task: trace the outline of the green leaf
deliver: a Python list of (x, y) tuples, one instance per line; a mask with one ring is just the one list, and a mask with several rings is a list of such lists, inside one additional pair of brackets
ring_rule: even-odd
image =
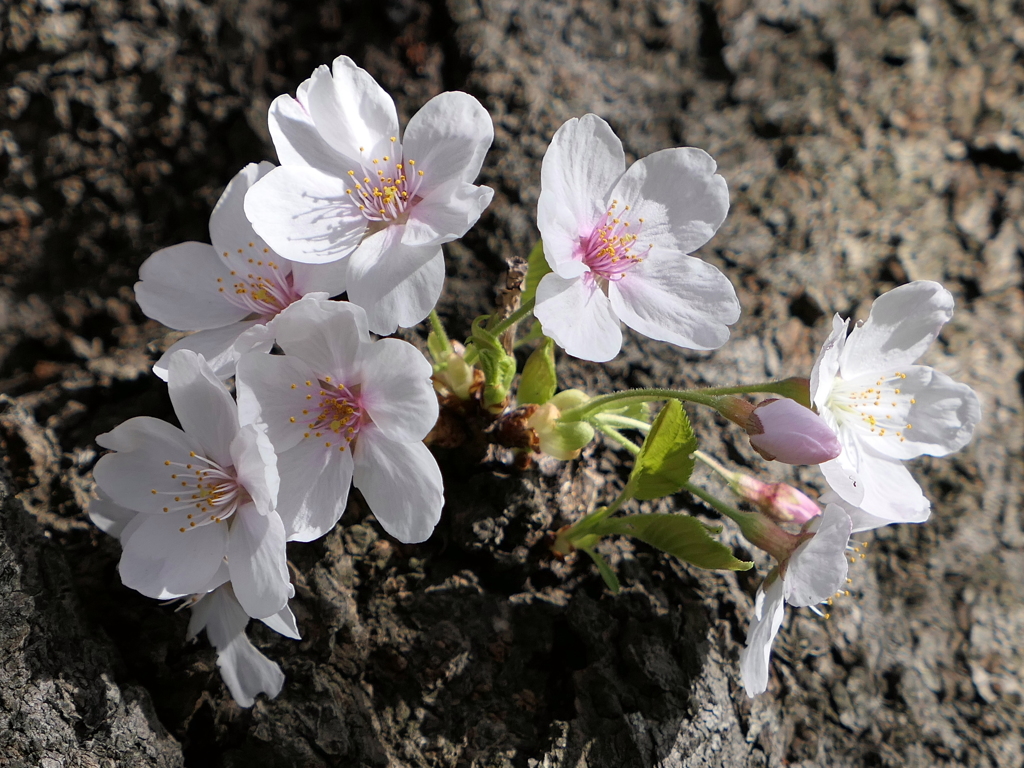
[(670, 400), (659, 413), (638, 455), (629, 481), (636, 499), (649, 500), (671, 495), (679, 491), (689, 479), (694, 466), (692, 454), (698, 447), (697, 441), (682, 405), (676, 400)]
[(605, 559), (600, 554), (593, 550), (588, 548), (580, 548), (591, 557), (598, 569), (601, 576), (608, 587), (612, 592), (617, 594), (620, 590), (620, 583), (615, 573)]
[(510, 388), (517, 369), (515, 358), (507, 354), (496, 336), (484, 328), (484, 322), (488, 320), (488, 316), (480, 316), (473, 321), (470, 341), (479, 354), (479, 365), (485, 376), (484, 401), (485, 406), (492, 406), (504, 402)]
[(528, 266), (520, 302), (525, 303), (535, 297), (538, 285), (542, 278), (552, 270), (544, 255), (542, 240), (538, 240), (528, 256)]
[(524, 367), (517, 394), (518, 405), (536, 404), (541, 405), (549, 401), (555, 393), (557, 386), (557, 378), (555, 366), (554, 343), (552, 339), (545, 339), (539, 347), (529, 356)]
[(646, 514), (607, 519), (598, 527), (601, 534), (617, 534), (631, 536), (649, 544), (684, 561), (705, 569), (748, 570), (754, 563), (735, 558), (728, 547), (710, 537), (706, 526), (698, 519), (687, 515), (669, 514)]

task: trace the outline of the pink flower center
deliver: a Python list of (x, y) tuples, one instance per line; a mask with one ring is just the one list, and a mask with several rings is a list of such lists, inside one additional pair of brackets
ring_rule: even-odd
[(611, 207), (599, 220), (590, 234), (579, 239), (575, 256), (589, 267), (591, 279), (602, 279), (606, 281), (617, 281), (622, 279), (628, 271), (641, 262), (651, 246), (639, 251), (636, 243), (645, 219), (637, 219), (635, 225), (630, 219), (629, 206), (624, 206), (622, 213), (617, 213), (618, 201), (613, 201)]
[(303, 297), (294, 286), (294, 279), (288, 264), (282, 265), (273, 260), (274, 254), (267, 248), (263, 248), (261, 253), (255, 253), (257, 246), (250, 242), (247, 247), (254, 253), (247, 257), (243, 248), (237, 249), (235, 256), (224, 250), (222, 254), (233, 268), (229, 274), (235, 282), (228, 286), (223, 278), (217, 278), (219, 292), (231, 303), (265, 320), (272, 318), (285, 308)]
[[(303, 435), (304, 439), (324, 439), (324, 447), (330, 449), (336, 447), (340, 452), (344, 452), (349, 444), (356, 439), (362, 426), (369, 421), (360, 403), (358, 392), (340, 383), (332, 382), (331, 375), (315, 381), (305, 381), (305, 387), (310, 388), (305, 398), (310, 401), (310, 407), (303, 409), (299, 415), (289, 418), (292, 423), (305, 423), (306, 430)], [(317, 406), (311, 405), (318, 400)]]
[(416, 195), (424, 175), (423, 170), (417, 169), (415, 159), (403, 160), (402, 149), (395, 136), (390, 137), (395, 154), (365, 160), (362, 164), (361, 174), (351, 169), (348, 173), (353, 186), (345, 190), (354, 200), (365, 217), (369, 222), (386, 224), (404, 220), (409, 209), (420, 199)]
[(151, 492), (155, 495), (171, 496), (174, 502), (162, 508), (163, 513), (186, 512), (185, 523), (178, 531), (183, 532), (212, 523), (220, 524), (232, 517), (241, 505), (251, 500), (249, 494), (239, 483), (232, 467), (222, 467), (215, 462), (190, 451), (193, 463), (181, 463), (168, 460), (163, 463), (170, 470), (170, 477), (174, 484), (180, 486), (180, 490), (159, 492), (153, 488)]

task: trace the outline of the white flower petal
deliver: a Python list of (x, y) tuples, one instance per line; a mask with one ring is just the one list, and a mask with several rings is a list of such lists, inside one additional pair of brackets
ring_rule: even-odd
[(840, 361), (840, 372), (844, 380), (850, 380), (865, 374), (896, 370), (914, 363), (938, 335), (942, 327), (952, 317), (954, 301), (951, 294), (939, 284), (931, 281), (916, 281), (889, 291), (873, 301), (868, 321), (852, 331), (846, 342)]
[(845, 343), (849, 321), (841, 318), (837, 313), (833, 318), (832, 331), (823, 346), (813, 366), (810, 379), (809, 390), (812, 402), (822, 415), (826, 413), (828, 399), (839, 371), (839, 362)]
[(179, 467), (166, 465), (168, 461), (183, 466), (193, 461), (188, 451), (175, 444), (154, 442), (140, 449), (110, 454), (101, 457), (94, 470), (94, 475), (97, 485), (118, 505), (139, 512), (158, 515), (163, 514), (163, 508), (172, 506), (171, 501), (176, 493), (181, 493), (181, 483), (171, 475), (181, 471)]
[(256, 248), (259, 252), (267, 245), (257, 235), (245, 214), (243, 205), (246, 194), (253, 184), (274, 169), (274, 164), (266, 162), (248, 164), (237, 173), (227, 185), (211, 214), (209, 225), (211, 241), (219, 258), (223, 259), (226, 254), (235, 254), (239, 249)]
[(169, 449), (187, 456), (189, 451), (199, 448), (198, 444), (186, 436), (182, 430), (164, 421), (143, 415), (127, 420), (109, 432), (98, 435), (95, 440), (101, 447), (117, 451), (131, 451), (146, 447), (152, 443), (169, 445)]
[(443, 480), (436, 461), (424, 443), (398, 443), (386, 438), (381, 431), (368, 424), (360, 432), (355, 449), (355, 467), (354, 484), (362, 493), (375, 517), (389, 534), (406, 543), (419, 543), (429, 538), (440, 517), (443, 501)]
[(238, 706), (246, 708), (253, 706), (256, 695), (263, 693), (272, 699), (278, 695), (283, 687), (285, 677), (278, 664), (270, 660), (257, 650), (243, 632), (226, 645), (218, 646), (217, 663), (221, 676)]
[(820, 504), (840, 504), (851, 520), (853, 533), (872, 530), (892, 524), (893, 521), (876, 517), (867, 513), (861, 509), (848, 503), (832, 490), (829, 489), (819, 497)]
[(615, 357), (621, 349), (622, 336), (619, 320), (607, 296), (591, 281), (589, 285), (587, 276), (569, 281), (553, 273), (545, 276), (538, 285), (534, 315), (542, 324), (545, 333), (570, 355), (595, 362), (605, 362)]
[(907, 468), (899, 462), (864, 451), (860, 455), (858, 473), (864, 487), (863, 501), (857, 505), (869, 514), (892, 522), (913, 523), (925, 522), (930, 515), (930, 503)]
[(249, 616), (256, 618), (263, 618), (275, 615), (286, 606), (289, 597), (290, 587), (285, 548), (285, 530), (280, 517), (276, 513), (260, 514), (252, 504), (242, 506), (231, 519), (227, 553), (230, 575), (236, 598)]
[(104, 532), (111, 536), (119, 538), (129, 523), (139, 515), (134, 511), (117, 505), (101, 488), (97, 488), (98, 498), (90, 499), (88, 514), (91, 521)]
[(243, 610), (235, 597), (230, 584), (226, 584), (203, 596), (190, 607), (191, 613), (186, 639), (193, 640), (205, 629), (210, 643), (215, 647), (225, 645), (245, 630), (250, 618)]
[[(293, 98), (285, 94), (277, 97), (272, 103), (269, 111), (268, 124), (270, 133), (281, 165), (309, 166), (328, 174), (336, 174), (348, 164), (323, 138), (316, 129), (311, 116), (300, 99)], [(299, 94), (303, 96), (303, 86), (309, 87), (311, 79), (300, 85)]]
[(265, 424), (258, 428), (251, 423), (240, 428), (230, 446), (230, 451), (237, 478), (241, 486), (249, 493), (260, 515), (268, 515), (274, 512), (280, 483), (277, 468), (277, 458), (272, 444), (265, 431)]
[(712, 265), (690, 256), (655, 248), (619, 281), (609, 281), (608, 297), (617, 316), (626, 325), (648, 337), (691, 349), (708, 350), (720, 348), (729, 338), (729, 326), (739, 320), (740, 306), (734, 289), (728, 278)]
[(432, 366), (418, 349), (406, 342), (396, 339), (382, 339), (363, 348), (361, 364), (363, 385), (360, 395), (361, 404), (377, 427), (387, 438), (400, 442), (422, 441), (437, 422), (438, 400), (431, 382)]
[(403, 157), (405, 161), (415, 160), (417, 169), (425, 171), (419, 187), (428, 193), (450, 181), (472, 182), (479, 173), (485, 156), (493, 140), (493, 126), (490, 116), (477, 99), (463, 92), (445, 92), (436, 96), (426, 103), (408, 122), (403, 140)]
[[(371, 329), (380, 334), (393, 332), (398, 324), (398, 317), (384, 315), (375, 305), (437, 257), (439, 250), (438, 246), (411, 247), (397, 242), (402, 227), (390, 227), (367, 239), (351, 257), (350, 262), (348, 297), (352, 303), (374, 311), (375, 319), (380, 321)], [(420, 276), (409, 289), (402, 289), (416, 299), (414, 306), (421, 308), (429, 296), (423, 288), (432, 288), (433, 282)], [(406, 310), (401, 313), (406, 317), (416, 313)], [(437, 267), (434, 272), (425, 273), (427, 278), (433, 277)], [(386, 331), (382, 326), (391, 328)]]
[(244, 200), (245, 214), (258, 234), (280, 255), (292, 261), (316, 264), (328, 263), (347, 256), (358, 246), (365, 232), (367, 221), (347, 191), (350, 187), (347, 179), (330, 176), (312, 168), (296, 166), (283, 166), (275, 169), (251, 187)]
[(305, 426), (301, 421), (309, 415), (302, 412), (319, 404), (317, 375), (310, 366), (297, 357), (252, 353), (243, 356), (239, 359), (236, 381), (239, 420), (242, 425), (266, 424), (268, 436), (279, 455), (301, 441)]
[(538, 203), (538, 225), (544, 245), (545, 256), (551, 267), (566, 279), (575, 275), (560, 273), (557, 266), (564, 262), (572, 262), (575, 249), (581, 235), (588, 232), (605, 210), (608, 193), (625, 170), (625, 159), (621, 143), (607, 123), (596, 115), (588, 114), (581, 118), (570, 119), (557, 130), (542, 162), (541, 192)]
[[(899, 422), (891, 424), (880, 422), (880, 426), (887, 426), (885, 434), (861, 432), (859, 437), (872, 451), (893, 459), (904, 460), (923, 455), (944, 456), (961, 449), (971, 441), (975, 427), (981, 419), (980, 403), (974, 391), (967, 385), (959, 383), (944, 374), (926, 366), (911, 366), (904, 369), (905, 376), (900, 385), (900, 400), (913, 399), (905, 416), (901, 413)], [(906, 424), (913, 425), (908, 430)]]
[(694, 148), (674, 148), (659, 151), (639, 160), (628, 169), (611, 192), (608, 199), (618, 201), (620, 210), (629, 205), (633, 221), (644, 220), (635, 233), (641, 241), (690, 254), (712, 238), (724, 220), (729, 208), (729, 196), (725, 179), (716, 173), (716, 163), (705, 151)]
[[(755, 603), (755, 616), (748, 631), (745, 648), (740, 651), (740, 666), (741, 676), (747, 695), (751, 698), (767, 690), (768, 678), (768, 665), (774, 640), (777, 635), (783, 621), (785, 604), (783, 579), (774, 572), (776, 576), (766, 589), (764, 583), (759, 588)], [(772, 578), (771, 573), (765, 582)]]
[(295, 288), (301, 294), (306, 295), (316, 292), (322, 292), (331, 297), (339, 295), (347, 290), (347, 277), (349, 265), (349, 259), (341, 259), (325, 264), (308, 264), (297, 262), (291, 262), (292, 274)]
[(787, 563), (784, 579), (787, 602), (796, 607), (805, 607), (823, 602), (840, 590), (847, 576), (848, 568), (846, 549), (852, 530), (852, 520), (840, 504), (830, 504), (817, 520), (818, 524), (813, 537), (797, 547)]
[(301, 639), (295, 618), (290, 608), (286, 605), (283, 609), (276, 614), (259, 620), (276, 632), (292, 639)]
[(196, 332), (176, 342), (154, 364), (153, 371), (162, 380), (167, 381), (168, 372), (167, 368), (170, 357), (179, 350), (190, 350), (204, 357), (217, 378), (224, 380), (234, 375), (238, 358), (247, 351), (269, 352), (273, 345), (273, 335), (266, 325), (254, 320), (235, 323), (219, 328)]
[(202, 454), (224, 467), (232, 466), (230, 446), (239, 429), (236, 403), (224, 384), (218, 379), (202, 357), (189, 350), (180, 350), (168, 362), (168, 391), (178, 420), (186, 434), (199, 442), (203, 449)]
[(475, 224), (486, 207), (490, 204), (494, 193), (490, 187), (478, 186), (456, 179), (429, 193), (426, 197), (412, 207), (407, 223), (401, 228), (402, 234), (401, 239), (402, 245), (411, 247), (436, 246), (461, 238)]
[(343, 443), (336, 443), (329, 449), (325, 447), (326, 437), (318, 438), (311, 436), (278, 457), (282, 481), (278, 499), (278, 511), (284, 523), (288, 541), (313, 541), (331, 530), (345, 512), (353, 474), (353, 451), (348, 448), (342, 453)]
[(369, 333), (365, 313), (362, 308), (351, 302), (326, 301), (307, 298), (291, 305), (274, 320), (276, 341), (288, 356), (297, 357), (307, 363), (321, 377), (328, 375), (341, 378), (344, 384), (356, 383), (344, 379), (352, 371), (360, 345), (369, 342)]
[(399, 327), (407, 328), (415, 325), (427, 317), (436, 304), (442, 291), (445, 277), (445, 264), (442, 250), (438, 249), (435, 256), (389, 291), (373, 300), (368, 307), (357, 300), (369, 300), (357, 293), (354, 298), (350, 292), (350, 300), (366, 309), (369, 328), (378, 335), (390, 335)]
[(196, 242), (186, 242), (156, 251), (140, 267), (140, 281), (133, 286), (137, 302), (146, 315), (175, 330), (200, 330), (217, 328), (239, 322), (247, 316), (248, 311), (227, 301), (218, 289), (231, 283), (230, 269), (219, 258), (213, 246)]
[(332, 148), (351, 159), (357, 160), (383, 156), (385, 148), (391, 147), (391, 137), (398, 137), (398, 121), (394, 101), (366, 71), (360, 68), (347, 56), (339, 56), (333, 61), (332, 73), (322, 66), (313, 73), (307, 93), (309, 112), (319, 133)]
[(227, 550), (227, 526), (223, 524), (210, 524), (181, 532), (179, 528), (181, 515), (147, 515), (132, 535), (122, 542), (124, 549), (119, 566), (122, 581), (125, 585), (147, 596), (162, 599), (166, 593), (184, 595), (202, 592), (209, 584), (218, 570)]

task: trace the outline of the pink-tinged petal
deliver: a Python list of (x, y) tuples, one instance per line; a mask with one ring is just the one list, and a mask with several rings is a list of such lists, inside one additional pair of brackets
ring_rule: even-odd
[(224, 298), (220, 288), (231, 285), (230, 269), (220, 261), (213, 246), (195, 242), (187, 242), (159, 250), (150, 256), (140, 267), (140, 280), (134, 287), (136, 299), (145, 314), (170, 328), (189, 331), (217, 328), (236, 323), (244, 319), (248, 313), (246, 309), (236, 306)]
[(689, 254), (698, 249), (712, 238), (724, 220), (729, 208), (729, 196), (725, 179), (716, 173), (716, 163), (705, 151), (694, 148), (674, 148), (659, 151), (639, 160), (628, 169), (608, 196), (608, 200), (618, 200), (620, 210), (629, 205), (632, 221), (642, 223), (634, 233), (642, 243), (648, 243)]
[(728, 278), (713, 266), (696, 258), (655, 248), (620, 280), (609, 282), (608, 295), (613, 309), (622, 322), (643, 335), (690, 349), (708, 350), (720, 348), (729, 338), (729, 326), (739, 320), (740, 306), (734, 289)]
[(244, 205), (245, 213), (257, 233), (281, 256), (292, 261), (315, 264), (328, 263), (347, 256), (358, 246), (366, 230), (366, 219), (348, 192), (350, 188), (347, 178), (336, 178), (309, 167), (287, 166), (276, 168), (253, 185), (245, 197)]
[[(339, 449), (345, 446), (344, 441), (330, 440), (328, 436), (335, 437), (334, 432), (327, 432), (321, 437), (310, 436), (288, 451), (279, 455), (279, 469), (282, 481), (278, 499), (278, 511), (284, 523), (288, 541), (313, 541), (331, 530), (345, 511), (353, 474), (353, 452), (348, 446), (344, 452)], [(327, 441), (332, 443), (330, 448), (326, 447)]]
[(169, 359), (178, 350), (190, 350), (204, 357), (217, 378), (224, 380), (234, 375), (237, 361), (241, 355), (249, 351), (269, 352), (273, 345), (273, 336), (267, 326), (255, 321), (244, 321), (219, 328), (196, 332), (176, 342), (154, 364), (153, 371), (162, 380), (167, 381)]
[(199, 593), (211, 582), (227, 552), (227, 524), (211, 524), (180, 532), (180, 515), (147, 515), (132, 535), (123, 542), (124, 550), (118, 569), (124, 584), (146, 596), (163, 599), (166, 593), (181, 595)]
[(848, 570), (846, 550), (852, 530), (852, 521), (842, 506), (831, 503), (820, 517), (813, 537), (802, 544), (794, 551), (787, 564), (784, 579), (788, 603), (796, 607), (804, 607), (818, 604), (835, 595), (845, 583)]
[(188, 438), (182, 430), (164, 421), (150, 417), (142, 416), (127, 420), (109, 432), (98, 435), (95, 440), (101, 447), (117, 451), (130, 451), (152, 446), (167, 445), (166, 450), (176, 451), (181, 455), (187, 455), (189, 451), (199, 448), (196, 442)]
[[(343, 158), (320, 136), (309, 113), (300, 100), (282, 94), (272, 102), (269, 112), (268, 125), (280, 165), (308, 166), (329, 174), (339, 175), (349, 168), (349, 162)], [(312, 80), (307, 80), (300, 87), (300, 95), (304, 89)]]
[(301, 638), (294, 615), (287, 605), (276, 614), (259, 620), (274, 631), (286, 637), (297, 640)]
[(396, 339), (382, 339), (364, 348), (360, 365), (362, 378), (361, 404), (373, 422), (386, 438), (400, 442), (422, 441), (437, 422), (438, 400), (431, 382), (432, 366), (418, 349), (406, 342)]
[(293, 356), (266, 355), (251, 353), (239, 359), (236, 381), (239, 420), (242, 425), (265, 424), (268, 436), (279, 454), (290, 449), (301, 440), (305, 429), (304, 421), (314, 409), (319, 404), (317, 374), (308, 364)]
[(199, 442), (203, 449), (201, 454), (224, 467), (231, 466), (232, 460), (230, 447), (239, 427), (236, 403), (222, 381), (218, 379), (202, 357), (189, 350), (181, 350), (171, 357), (168, 366), (168, 391), (178, 420), (187, 435)]
[[(437, 257), (439, 250), (437, 246), (412, 247), (397, 242), (403, 228), (392, 226), (366, 240), (352, 256), (350, 262), (348, 297), (353, 304), (367, 308), (367, 312), (374, 310), (376, 304)], [(381, 317), (382, 312), (376, 311), (378, 323), (371, 329), (378, 333), (392, 333), (398, 324), (398, 317)], [(413, 295), (417, 300), (414, 306), (420, 310), (428, 297), (421, 290), (434, 284), (421, 276), (414, 288)], [(413, 314), (411, 306), (404, 314), (405, 318)], [(427, 279), (436, 275), (436, 271), (426, 273)], [(386, 331), (382, 326), (391, 328)]]
[(359, 302), (370, 300), (365, 296), (361, 296), (357, 290), (354, 297), (350, 292), (350, 300), (366, 309), (369, 328), (378, 335), (390, 335), (399, 327), (407, 328), (415, 325), (425, 319), (436, 305), (442, 291), (445, 275), (445, 264), (442, 250), (438, 249), (435, 256), (389, 291), (373, 300), (368, 307)]
[(111, 536), (120, 538), (127, 525), (139, 515), (134, 511), (117, 505), (101, 488), (97, 488), (98, 498), (90, 499), (88, 514), (91, 521), (104, 532)]
[(291, 263), (292, 274), (295, 288), (303, 296), (317, 292), (324, 292), (329, 298), (339, 295), (347, 290), (347, 279), (349, 264), (349, 259), (341, 259), (336, 261), (324, 264), (307, 264), (296, 262)]
[(833, 325), (830, 335), (822, 347), (812, 369), (809, 387), (812, 402), (821, 414), (827, 411), (828, 399), (839, 371), (839, 361), (844, 348), (849, 321), (841, 318), (837, 313), (833, 318)]
[(369, 343), (369, 333), (366, 315), (362, 308), (351, 302), (342, 302), (307, 298), (291, 305), (274, 320), (274, 327), (277, 342), (288, 356), (294, 356), (304, 361), (322, 378), (326, 375), (342, 379), (341, 383), (350, 384), (344, 377), (352, 370), (361, 344)]
[[(255, 183), (273, 170), (275, 166), (270, 162), (249, 163), (233, 177), (226, 187), (213, 210), (209, 222), (211, 241), (220, 259), (237, 255), (239, 248), (248, 253), (252, 248), (261, 253), (266, 244), (255, 232), (244, 212), (244, 200), (247, 192)], [(237, 258), (233, 265), (239, 266)]]
[(864, 497), (859, 505), (865, 512), (876, 517), (902, 523), (923, 523), (929, 518), (931, 505), (914, 478), (902, 463), (863, 451), (858, 472), (864, 486)]
[(558, 267), (565, 262), (572, 262), (580, 236), (588, 233), (604, 212), (608, 193), (625, 170), (625, 158), (621, 143), (607, 123), (596, 115), (588, 114), (581, 118), (570, 119), (557, 130), (542, 162), (541, 193), (538, 202), (538, 225), (544, 245), (545, 256), (550, 266), (564, 278), (576, 276), (562, 273)]
[[(923, 366), (910, 366), (903, 369), (904, 378), (899, 380), (899, 395), (880, 395), (882, 409), (891, 409), (886, 418), (876, 418), (873, 432), (865, 422), (863, 428), (857, 430), (857, 438), (872, 451), (892, 459), (904, 460), (923, 455), (944, 456), (961, 449), (971, 441), (975, 427), (981, 419), (980, 402), (972, 389), (929, 367)], [(876, 377), (870, 376), (864, 386), (875, 384)]]
[(237, 478), (240, 484), (250, 495), (259, 514), (265, 515), (274, 514), (280, 483), (277, 467), (277, 458), (272, 444), (265, 432), (265, 426), (257, 427), (251, 424), (241, 427), (231, 444), (230, 451)]
[(371, 425), (367, 425), (360, 432), (355, 448), (355, 465), (354, 484), (361, 491), (376, 519), (388, 533), (404, 543), (418, 543), (428, 539), (439, 520), (444, 501), (442, 477), (435, 458), (423, 443), (400, 443), (390, 440)]
[(867, 321), (852, 331), (846, 342), (840, 361), (841, 376), (848, 381), (860, 376), (896, 370), (913, 364), (936, 338), (944, 324), (953, 316), (953, 296), (938, 283), (927, 281), (916, 281), (889, 291), (874, 301)]
[(570, 355), (595, 362), (605, 362), (615, 357), (621, 349), (622, 336), (619, 320), (607, 296), (592, 282), (586, 277), (573, 280), (566, 280), (553, 273), (545, 276), (538, 286), (535, 316), (542, 324), (545, 333)]
[(822, 418), (806, 407), (788, 398), (781, 398), (763, 402), (756, 407), (750, 417), (747, 427), (751, 445), (766, 459), (799, 465), (820, 464), (836, 458), (843, 450), (836, 434)]
[(402, 230), (401, 243), (405, 246), (437, 246), (461, 238), (475, 224), (486, 207), (490, 204), (494, 193), (490, 187), (477, 186), (455, 179), (429, 193), (425, 198), (412, 207), (409, 218)]
[(403, 157), (405, 161), (415, 160), (416, 168), (424, 172), (419, 188), (427, 193), (451, 181), (472, 182), (479, 173), (485, 156), (493, 140), (493, 126), (490, 116), (477, 99), (463, 92), (445, 92), (436, 96), (426, 103), (409, 121), (403, 140)]
[[(759, 588), (755, 602), (755, 616), (748, 631), (745, 648), (740, 651), (740, 671), (745, 690), (750, 698), (766, 691), (768, 682), (768, 667), (773, 642), (781, 627), (784, 616), (785, 600), (783, 579), (779, 577), (777, 571), (773, 571)], [(774, 574), (774, 580), (765, 587)]]
[(253, 505), (245, 505), (238, 510), (231, 521), (227, 552), (228, 563), (235, 596), (248, 615), (255, 618), (263, 618), (275, 615), (286, 606), (289, 597), (290, 587), (285, 548), (285, 530), (280, 517), (276, 514), (260, 514)]
[(366, 71), (360, 68), (347, 56), (340, 56), (334, 60), (331, 73), (323, 65), (314, 71), (306, 96), (308, 100), (308, 110), (320, 135), (334, 150), (354, 160), (371, 159), (386, 154), (392, 143), (391, 137), (398, 138), (398, 121), (394, 101)]

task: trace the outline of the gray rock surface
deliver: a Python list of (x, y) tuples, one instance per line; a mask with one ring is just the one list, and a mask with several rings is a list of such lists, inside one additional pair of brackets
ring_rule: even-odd
[[(1022, 451), (1024, 162), (1024, 14), (1008, 0), (747, 0), (461, 0), (303, 3), (296, 0), (12, 0), (0, 8), (0, 446), (6, 470), (0, 531), (0, 765), (713, 767), (717, 766), (1024, 766)], [(913, 462), (935, 509), (928, 524), (880, 530), (853, 571), (852, 596), (837, 602), (828, 621), (793, 610), (777, 643), (768, 693), (749, 701), (739, 686), (737, 664), (759, 576), (699, 572), (625, 541), (604, 545), (626, 588), (611, 596), (588, 563), (545, 558), (543, 535), (613, 497), (629, 467), (618, 452), (597, 444), (579, 461), (518, 472), (498, 461), (473, 465), (455, 450), (438, 452), (448, 483), (446, 515), (430, 543), (395, 545), (355, 499), (338, 529), (321, 542), (292, 547), (301, 643), (252, 627), (253, 639), (289, 676), (280, 698), (242, 711), (229, 699), (206, 643), (184, 646), (186, 618), (122, 588), (116, 574), (117, 547), (84, 519), (97, 434), (134, 415), (170, 416), (163, 385), (147, 373), (153, 352), (174, 340), (135, 308), (130, 293), (140, 262), (157, 247), (205, 237), (208, 212), (228, 178), (244, 163), (273, 156), (264, 121), (269, 101), (342, 52), (351, 55), (395, 94), (404, 120), (437, 91), (458, 88), (478, 96), (495, 119), (496, 139), (482, 175), (498, 194), (471, 236), (448, 249), (449, 279), (440, 311), (458, 335), (489, 307), (504, 270), (533, 246), (540, 161), (552, 132), (566, 119), (593, 110), (613, 123), (632, 159), (668, 146), (693, 145), (711, 152), (730, 186), (733, 210), (702, 256), (730, 274), (745, 310), (730, 343), (713, 355), (688, 353), (633, 336), (620, 358), (605, 367), (559, 359), (563, 382), (597, 391), (621, 386), (720, 384), (807, 373), (835, 311), (863, 318), (874, 295), (911, 279), (940, 279), (957, 297), (957, 313), (925, 361), (978, 389), (986, 416), (971, 447), (953, 458)], [(733, 428), (693, 410), (705, 449), (724, 459), (817, 488), (816, 471), (763, 465)], [(661, 506), (708, 513), (681, 497)]]

